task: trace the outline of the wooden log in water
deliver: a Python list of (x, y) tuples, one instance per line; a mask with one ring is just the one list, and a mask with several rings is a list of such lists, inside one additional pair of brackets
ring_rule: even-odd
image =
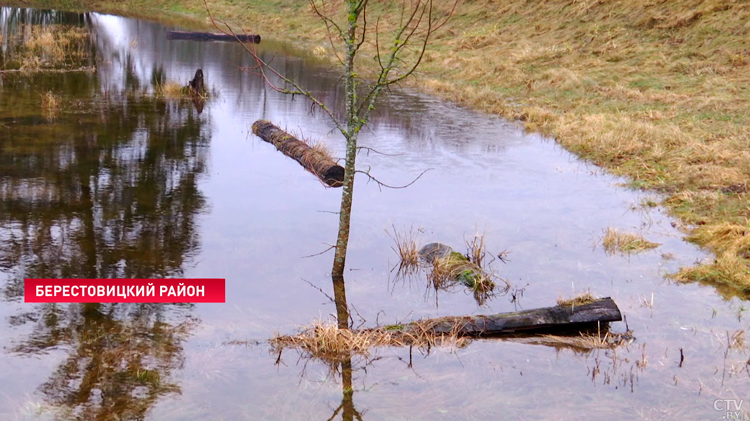
[(231, 42), (235, 41), (259, 44), (261, 41), (261, 36), (252, 34), (245, 35), (243, 34), (238, 34), (234, 35), (219, 33), (191, 32), (177, 31), (167, 31), (167, 39), (172, 40), (212, 41), (226, 41)]
[(280, 151), (286, 155), (294, 159), (299, 163), (307, 170), (314, 174), (321, 180), (328, 185), (332, 187), (340, 187), (343, 185), (344, 173), (344, 168), (339, 165), (329, 156), (317, 150), (313, 149), (306, 143), (298, 139), (274, 125), (270, 122), (265, 120), (259, 120), (252, 124), (253, 133), (263, 140), (272, 144)]
[(621, 314), (618, 307), (612, 299), (607, 297), (584, 304), (574, 306), (566, 305), (490, 315), (447, 317), (423, 320), (402, 325), (386, 327), (391, 330), (414, 334), (426, 331), (436, 334), (449, 334), (453, 333), (459, 336), (486, 336), (522, 332), (526, 333), (536, 330), (570, 329), (574, 327), (584, 327), (622, 320)]

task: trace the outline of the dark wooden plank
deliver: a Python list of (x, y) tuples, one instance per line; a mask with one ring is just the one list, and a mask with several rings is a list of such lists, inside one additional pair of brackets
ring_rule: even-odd
[(475, 336), (494, 335), (522, 331), (526, 332), (539, 329), (569, 328), (572, 326), (621, 321), (622, 317), (618, 307), (612, 299), (607, 297), (585, 304), (577, 306), (566, 305), (515, 312), (490, 315), (447, 317), (432, 319), (406, 324), (399, 328), (393, 329), (402, 331), (406, 333), (420, 332), (426, 329), (436, 334), (448, 334), (452, 332), (456, 333), (460, 336)]
[(167, 31), (167, 39), (174, 40), (212, 41), (239, 42), (253, 43), (257, 44), (261, 42), (261, 36), (254, 34), (238, 34), (234, 35), (219, 33), (191, 32), (177, 31)]

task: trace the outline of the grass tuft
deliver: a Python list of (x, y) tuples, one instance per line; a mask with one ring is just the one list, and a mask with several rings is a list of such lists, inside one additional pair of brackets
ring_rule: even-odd
[(419, 245), (416, 239), (416, 234), (412, 228), (408, 232), (399, 233), (393, 225), (393, 235), (389, 234), (393, 239), (396, 245), (392, 248), (399, 258), (399, 262), (397, 272), (397, 276), (404, 277), (416, 274), (421, 266), (419, 250)]
[(471, 289), (480, 304), (494, 295), (496, 284), (492, 275), (473, 262), (465, 256), (457, 252), (453, 252), (445, 257), (434, 259), (427, 276), (428, 282), (436, 289), (448, 289), (458, 284), (461, 284)]
[(470, 262), (480, 267), (484, 267), (484, 262), (486, 255), (485, 238), (484, 234), (476, 233), (470, 241), (466, 241), (467, 255)]
[(588, 291), (575, 297), (569, 299), (565, 299), (561, 297), (558, 297), (557, 302), (559, 306), (570, 306), (572, 307), (584, 305), (595, 301), (597, 299)]
[(188, 98), (190, 94), (189, 88), (177, 81), (167, 81), (163, 83), (156, 86), (156, 91), (157, 95), (163, 97), (167, 99), (179, 99)]
[(77, 68), (82, 64), (81, 60), (86, 58), (89, 54), (85, 42), (91, 35), (89, 29), (64, 25), (24, 25), (21, 31), (22, 42), (21, 46), (13, 46), (6, 58), (6, 62), (17, 62), (20, 70), (27, 73), (47, 70), (73, 67)]
[(55, 94), (51, 91), (41, 94), (41, 104), (44, 115), (46, 118), (51, 120), (55, 118), (59, 112), (61, 107), (61, 100), (59, 96)]
[(649, 241), (640, 235), (631, 233), (621, 232), (614, 228), (608, 227), (605, 232), (602, 242), (605, 252), (610, 255), (615, 253), (630, 254), (636, 253), (655, 248), (661, 244)]
[(332, 321), (327, 322), (317, 321), (308, 326), (301, 328), (297, 335), (276, 335), (269, 341), (272, 353), (279, 354), (287, 349), (296, 349), (301, 351), (309, 357), (327, 361), (341, 361), (356, 356), (369, 357), (372, 348), (379, 347), (390, 347), (413, 346), (419, 348), (431, 348), (437, 346), (451, 346), (462, 347), (468, 343), (469, 339), (459, 337), (457, 333), (461, 326), (456, 326), (449, 334), (437, 334), (431, 331), (431, 321), (421, 321), (410, 323), (414, 328), (407, 332), (403, 331), (403, 325), (389, 325), (377, 328), (359, 330), (341, 329)]

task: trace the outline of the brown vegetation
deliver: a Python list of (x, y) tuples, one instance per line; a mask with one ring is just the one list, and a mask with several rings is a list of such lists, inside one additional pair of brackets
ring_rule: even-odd
[(419, 269), (421, 265), (420, 261), (419, 246), (416, 240), (416, 234), (412, 228), (407, 232), (401, 233), (393, 226), (393, 234), (389, 233), (387, 234), (393, 238), (396, 246), (391, 248), (397, 253), (399, 260), (397, 275), (399, 277), (406, 277), (415, 274)]
[[(745, 87), (750, 77), (747, 40), (750, 35), (750, 6), (743, 2), (725, 2), (720, 0), (653, 2), (638, 0), (616, 3), (551, 0), (529, 4), (510, 0), (463, 2), (422, 60), (420, 87), (454, 101), (518, 121), (528, 129), (548, 134), (572, 152), (618, 175), (628, 176), (634, 188), (650, 188), (666, 194), (665, 204), (689, 226), (698, 227), (692, 240), (718, 254), (715, 262), (682, 271), (677, 278), (729, 286), (723, 293), (750, 292), (750, 257), (731, 245), (742, 240), (737, 234), (750, 226), (750, 195), (746, 194), (750, 179), (748, 115), (750, 92)], [(221, 18), (228, 18), (254, 32), (307, 43), (311, 51), (335, 60), (327, 46), (326, 30), (304, 1), (258, 1), (250, 8), (222, 0), (211, 2), (212, 13)], [(97, 7), (127, 13), (137, 4), (206, 17), (203, 0), (98, 2)], [(710, 239), (709, 234), (729, 225), (738, 227), (725, 236)], [(71, 2), (36, 0), (36, 5), (70, 6)], [(378, 2), (376, 7), (393, 8), (400, 2)], [(93, 3), (81, 0), (73, 3), (89, 6)]]
[(19, 36), (23, 39), (22, 45), (14, 48), (6, 59), (6, 66), (10, 64), (13, 68), (6, 70), (19, 70), (26, 73), (49, 70), (59, 70), (68, 68), (81, 69), (87, 68), (80, 65), (82, 60), (88, 56), (87, 49), (83, 44), (91, 34), (86, 28), (58, 25), (25, 25), (22, 29)]
[(631, 233), (621, 232), (614, 228), (608, 227), (605, 232), (602, 242), (605, 252), (609, 254), (621, 253), (626, 254), (631, 254), (640, 252), (658, 247), (660, 244), (646, 240), (642, 235)]
[(560, 296), (557, 300), (558, 306), (579, 306), (590, 303), (597, 299), (588, 291), (575, 297), (569, 299), (565, 299)]
[(340, 329), (335, 322), (326, 322), (318, 321), (301, 329), (297, 335), (278, 335), (270, 340), (271, 353), (280, 353), (287, 349), (296, 349), (304, 352), (306, 356), (327, 361), (342, 361), (354, 355), (368, 357), (372, 348), (388, 346), (398, 347), (403, 346), (412, 346), (420, 348), (431, 348), (437, 346), (452, 346), (461, 347), (466, 345), (470, 339), (458, 337), (457, 333), (443, 334), (435, 334), (426, 326), (414, 332), (406, 333), (396, 329), (401, 325), (385, 326), (380, 328), (359, 330)]
[(54, 119), (57, 115), (60, 109), (61, 105), (61, 100), (59, 96), (55, 95), (51, 90), (41, 95), (41, 104), (44, 116), (49, 120)]
[[(404, 329), (405, 325), (389, 325), (371, 329), (353, 330), (339, 328), (335, 322), (327, 322), (317, 321), (309, 326), (303, 327), (297, 335), (277, 335), (270, 340), (270, 349), (273, 354), (280, 354), (287, 349), (294, 349), (302, 352), (303, 356), (330, 362), (343, 361), (354, 356), (369, 357), (373, 348), (382, 347), (400, 347), (407, 346), (427, 350), (436, 347), (448, 347), (461, 348), (467, 346), (472, 339), (461, 335), (461, 324), (456, 322), (448, 333), (435, 333), (434, 325), (442, 323), (443, 319), (432, 319), (408, 323), (409, 329)], [(579, 352), (585, 352), (597, 349), (610, 349), (633, 342), (632, 332), (614, 333), (600, 329), (594, 332), (584, 332), (577, 335), (540, 335), (536, 336), (512, 335), (502, 340), (550, 346), (558, 348), (569, 348)]]
[(165, 98), (170, 99), (182, 99), (190, 97), (190, 92), (188, 88), (184, 85), (177, 81), (167, 81), (163, 83), (156, 85), (156, 94)]

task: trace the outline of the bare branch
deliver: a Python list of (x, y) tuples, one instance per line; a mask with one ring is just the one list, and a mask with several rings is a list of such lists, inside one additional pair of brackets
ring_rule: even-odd
[(339, 62), (343, 67), (344, 61), (340, 56), (335, 45), (331, 31), (331, 27), (335, 28), (338, 35), (343, 42), (345, 39), (344, 33), (342, 30), (332, 19), (322, 13), (318, 8), (314, 0), (310, 0), (310, 3), (314, 11), (321, 20), (325, 23), (329, 42), (331, 46), (333, 52)]
[(392, 189), (403, 189), (408, 187), (413, 184), (427, 172), (434, 169), (432, 168), (428, 168), (420, 173), (416, 178), (407, 184), (402, 186), (392, 186), (384, 183), (380, 181), (374, 177), (369, 173), (369, 168), (368, 171), (357, 170), (354, 172), (364, 174), (372, 181), (376, 182), (379, 188), (384, 187)]
[(390, 154), (381, 152), (373, 148), (369, 147), (362, 146), (358, 146), (357, 148), (358, 152), (360, 150), (367, 150), (367, 156), (369, 156), (370, 152), (376, 153), (380, 155), (393, 157), (396, 156), (403, 156), (403, 154)]
[(321, 252), (306, 256), (301, 257), (304, 258), (309, 258), (321, 255), (327, 252), (332, 249), (335, 249), (336, 247), (335, 245), (331, 245), (326, 249)]
[[(324, 111), (331, 119), (342, 134), (346, 137), (347, 131), (341, 123), (327, 106), (327, 105), (315, 97), (310, 91), (303, 88), (298, 83), (282, 74), (261, 58), (253, 46), (240, 42), (243, 47), (253, 58), (256, 62), (257, 74), (261, 76), (267, 85), (272, 89), (283, 94), (304, 96)], [(204, 0), (204, 4), (212, 24), (215, 28), (225, 34), (237, 37), (236, 33), (232, 29), (226, 22), (222, 22), (226, 28), (226, 30), (219, 26), (219, 21), (212, 16), (207, 0)], [(270, 79), (265, 71), (269, 71), (274, 76), (278, 78), (285, 84), (292, 87), (291, 89), (274, 84)]]
[(316, 289), (329, 299), (332, 303), (335, 303), (336, 302), (334, 298), (333, 298), (319, 287), (315, 285), (303, 278), (301, 278), (302, 280), (312, 287)]
[(362, 38), (357, 44), (355, 48), (355, 52), (358, 51), (366, 39), (367, 29), (367, 5), (369, 0), (362, 0), (359, 5), (362, 9), (363, 20), (362, 33)]

